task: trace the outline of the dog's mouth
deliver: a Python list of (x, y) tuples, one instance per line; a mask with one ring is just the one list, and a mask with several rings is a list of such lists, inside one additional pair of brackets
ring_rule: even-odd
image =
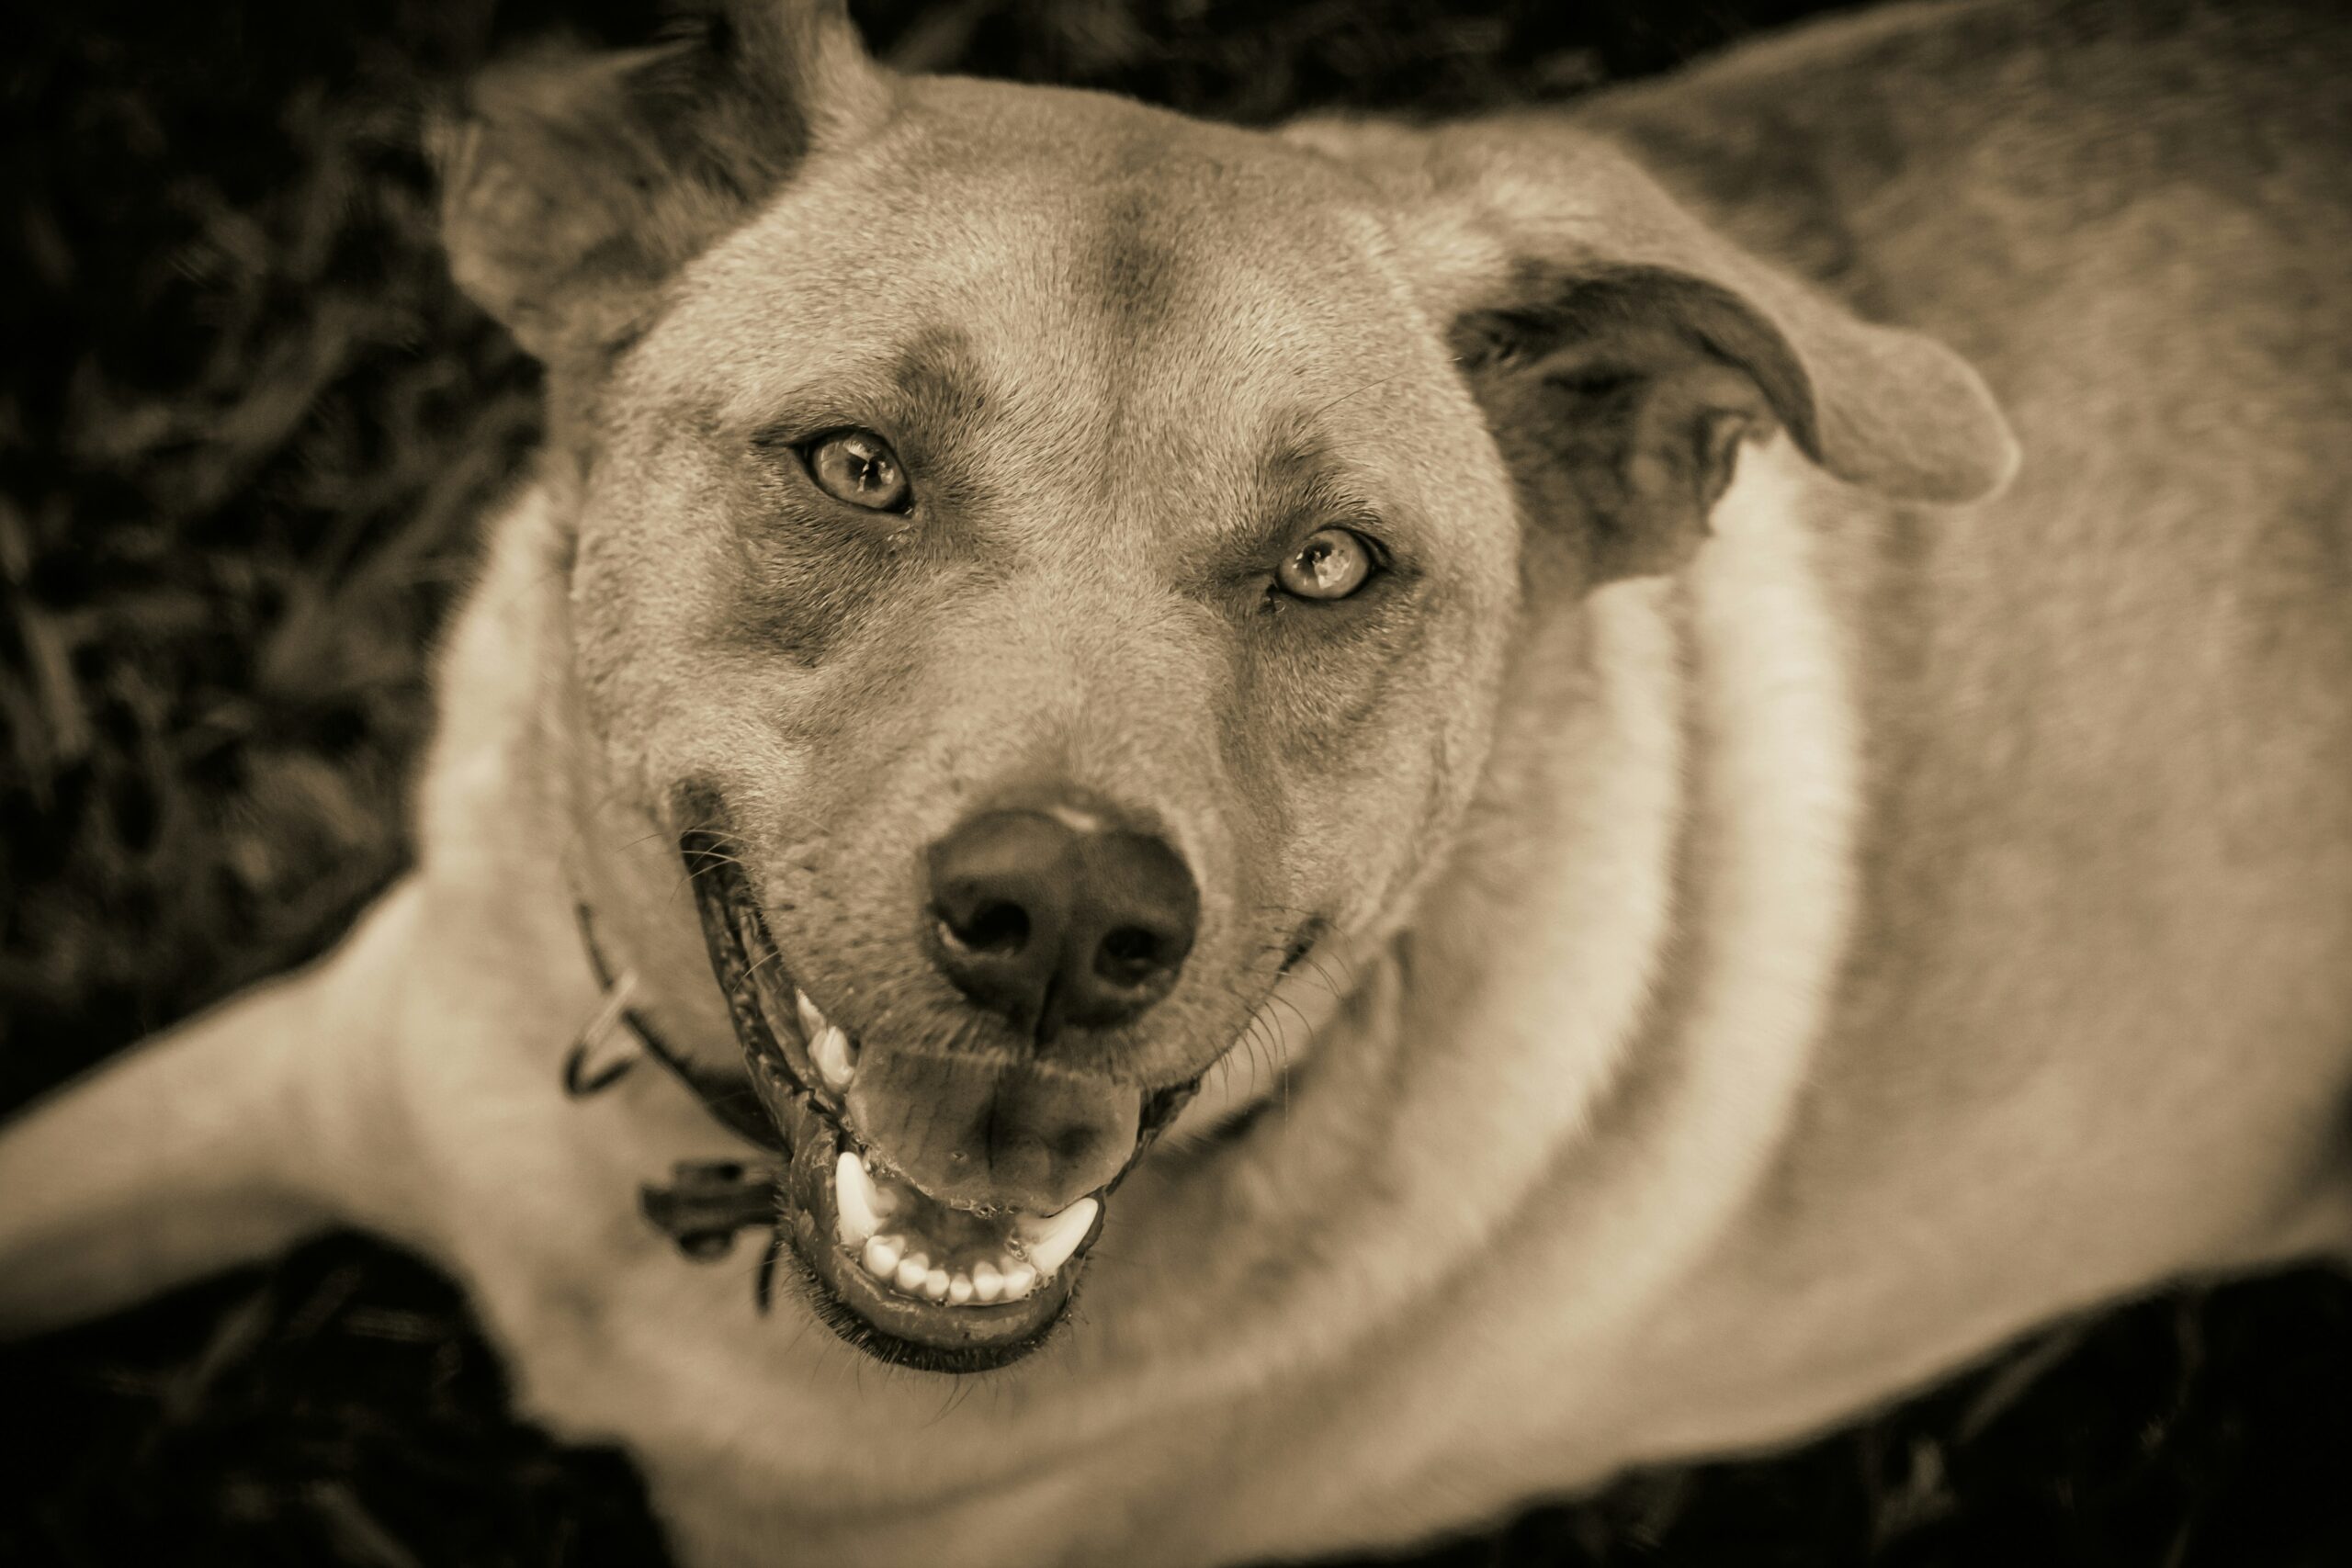
[(760, 904), (739, 858), (716, 836), (697, 830), (681, 838), (715, 972), (727, 999), (752, 1086), (781, 1137), (787, 1157), (777, 1188), (779, 1233), (788, 1241), (820, 1315), (842, 1338), (886, 1361), (930, 1371), (961, 1372), (991, 1370), (1019, 1359), (1046, 1341), (1067, 1312), (1111, 1193), (1190, 1097), (1198, 1080), (1147, 1096), (1134, 1151), (1109, 1183), (1053, 1213), (962, 1208), (933, 1198), (899, 1173), (859, 1135), (845, 1108), (859, 1060), (860, 1042), (832, 1021), (798, 985), (770, 934)]

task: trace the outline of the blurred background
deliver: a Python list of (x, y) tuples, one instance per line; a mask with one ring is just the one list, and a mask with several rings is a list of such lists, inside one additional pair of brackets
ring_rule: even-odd
[[(422, 658), (474, 557), (476, 513), (512, 478), (537, 433), (536, 372), (448, 284), (437, 256), (421, 117), (487, 57), (559, 29), (592, 42), (642, 42), (663, 19), (648, 0), (226, 0), (15, 10), (0, 67), (0, 1114), (159, 1025), (322, 948), (404, 862), (402, 800), (427, 723)], [(661, 1562), (636, 1479), (616, 1453), (562, 1450), (508, 1415), (500, 1371), (452, 1286), (413, 1258), (345, 1235), (98, 1325), (1, 1353), (0, 1563), (578, 1564)], [(2162, 1297), (2048, 1331), (1903, 1407), (1784, 1457), (1634, 1476), (1598, 1500), (1539, 1510), (1489, 1539), (1447, 1545), (1428, 1564), (2352, 1563), (2352, 1283), (2312, 1271)], [(1342, 104), (1427, 113), (1574, 96), (1826, 7), (1788, 0), (1439, 5), (1395, 0), (862, 0), (854, 7), (876, 50), (901, 65), (1097, 86), (1250, 123)]]

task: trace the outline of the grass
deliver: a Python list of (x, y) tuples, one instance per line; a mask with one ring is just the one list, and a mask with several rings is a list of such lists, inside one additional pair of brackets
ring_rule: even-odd
[[(655, 24), (642, 6), (229, 0), (208, 8), (53, 7), (15, 18), (1, 73), (11, 246), (0, 305), (0, 1109), (16, 1104), (166, 1021), (322, 947), (405, 859), (400, 807), (427, 721), (421, 657), (473, 558), (472, 517), (513, 471), (537, 433), (535, 371), (448, 287), (435, 257), (417, 115), (484, 58), (560, 22), (591, 40), (633, 41)], [(563, 1450), (508, 1416), (500, 1373), (453, 1286), (412, 1258), (348, 1235), (0, 1358), (0, 1563), (644, 1564), (660, 1553), (634, 1475), (616, 1454)], [(2315, 1272), (2165, 1296), (2052, 1331), (1897, 1410), (1773, 1461), (1640, 1475), (1590, 1504), (1538, 1510), (1495, 1537), (1442, 1550), (1430, 1564), (2340, 1563), (2352, 1561), (2352, 1286)], [(859, 9), (877, 44), (908, 64), (1100, 85), (1250, 121), (1335, 103), (1445, 109), (1554, 96), (1646, 71), (1809, 7), (1789, 3), (1446, 6), (1392, 0), (885, 0)]]

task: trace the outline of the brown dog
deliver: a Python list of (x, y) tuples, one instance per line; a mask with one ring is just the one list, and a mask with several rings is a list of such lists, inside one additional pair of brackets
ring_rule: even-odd
[(1643, 1460), (1781, 1441), (1950, 1366), (2045, 1315), (2189, 1271), (2344, 1247), (2352, 1044), (2352, 318), (2340, 22), (2090, 5), (1907, 8), (1815, 29), (1668, 83), (1548, 113), (1430, 130), (1328, 121), (1251, 134), (1080, 93), (894, 75), (867, 62), (838, 10), (745, 7), (699, 44), (517, 67), (450, 143), (449, 243), (459, 280), (549, 366), (551, 439), (445, 653), (418, 868), (327, 961), (175, 1032), (0, 1136), (0, 1317), (20, 1330), (95, 1311), (342, 1221), (409, 1240), (465, 1278), (540, 1418), (635, 1451), (691, 1562), (1205, 1563), (1400, 1542)]

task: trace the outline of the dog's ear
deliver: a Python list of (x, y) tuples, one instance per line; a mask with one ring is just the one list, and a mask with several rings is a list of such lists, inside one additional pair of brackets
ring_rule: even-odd
[(1894, 498), (1950, 503), (1978, 498), (2004, 485), (2018, 460), (2013, 435), (1980, 378), (1953, 353), (1917, 334), (1865, 323), (1841, 305), (1711, 231), (1610, 145), (1553, 119), (1531, 117), (1424, 132), (1326, 122), (1293, 131), (1363, 169), (1396, 200), (1401, 254), (1482, 406), (1531, 515), (1576, 519), (1585, 584), (1674, 570), (1703, 539), (1709, 511), (1731, 480), (1741, 441), (1783, 428), (1810, 458), (1841, 479)]
[(630, 340), (652, 313), (662, 283), (682, 264), (746, 219), (814, 145), (846, 139), (887, 112), (888, 77), (865, 55), (841, 0), (741, 0), (692, 17), (681, 37), (656, 47), (618, 53), (548, 52), (491, 70), (475, 84), (465, 114), (435, 128), (433, 148), (443, 169), (443, 236), (457, 282), (537, 356), (554, 365), (597, 358)]

